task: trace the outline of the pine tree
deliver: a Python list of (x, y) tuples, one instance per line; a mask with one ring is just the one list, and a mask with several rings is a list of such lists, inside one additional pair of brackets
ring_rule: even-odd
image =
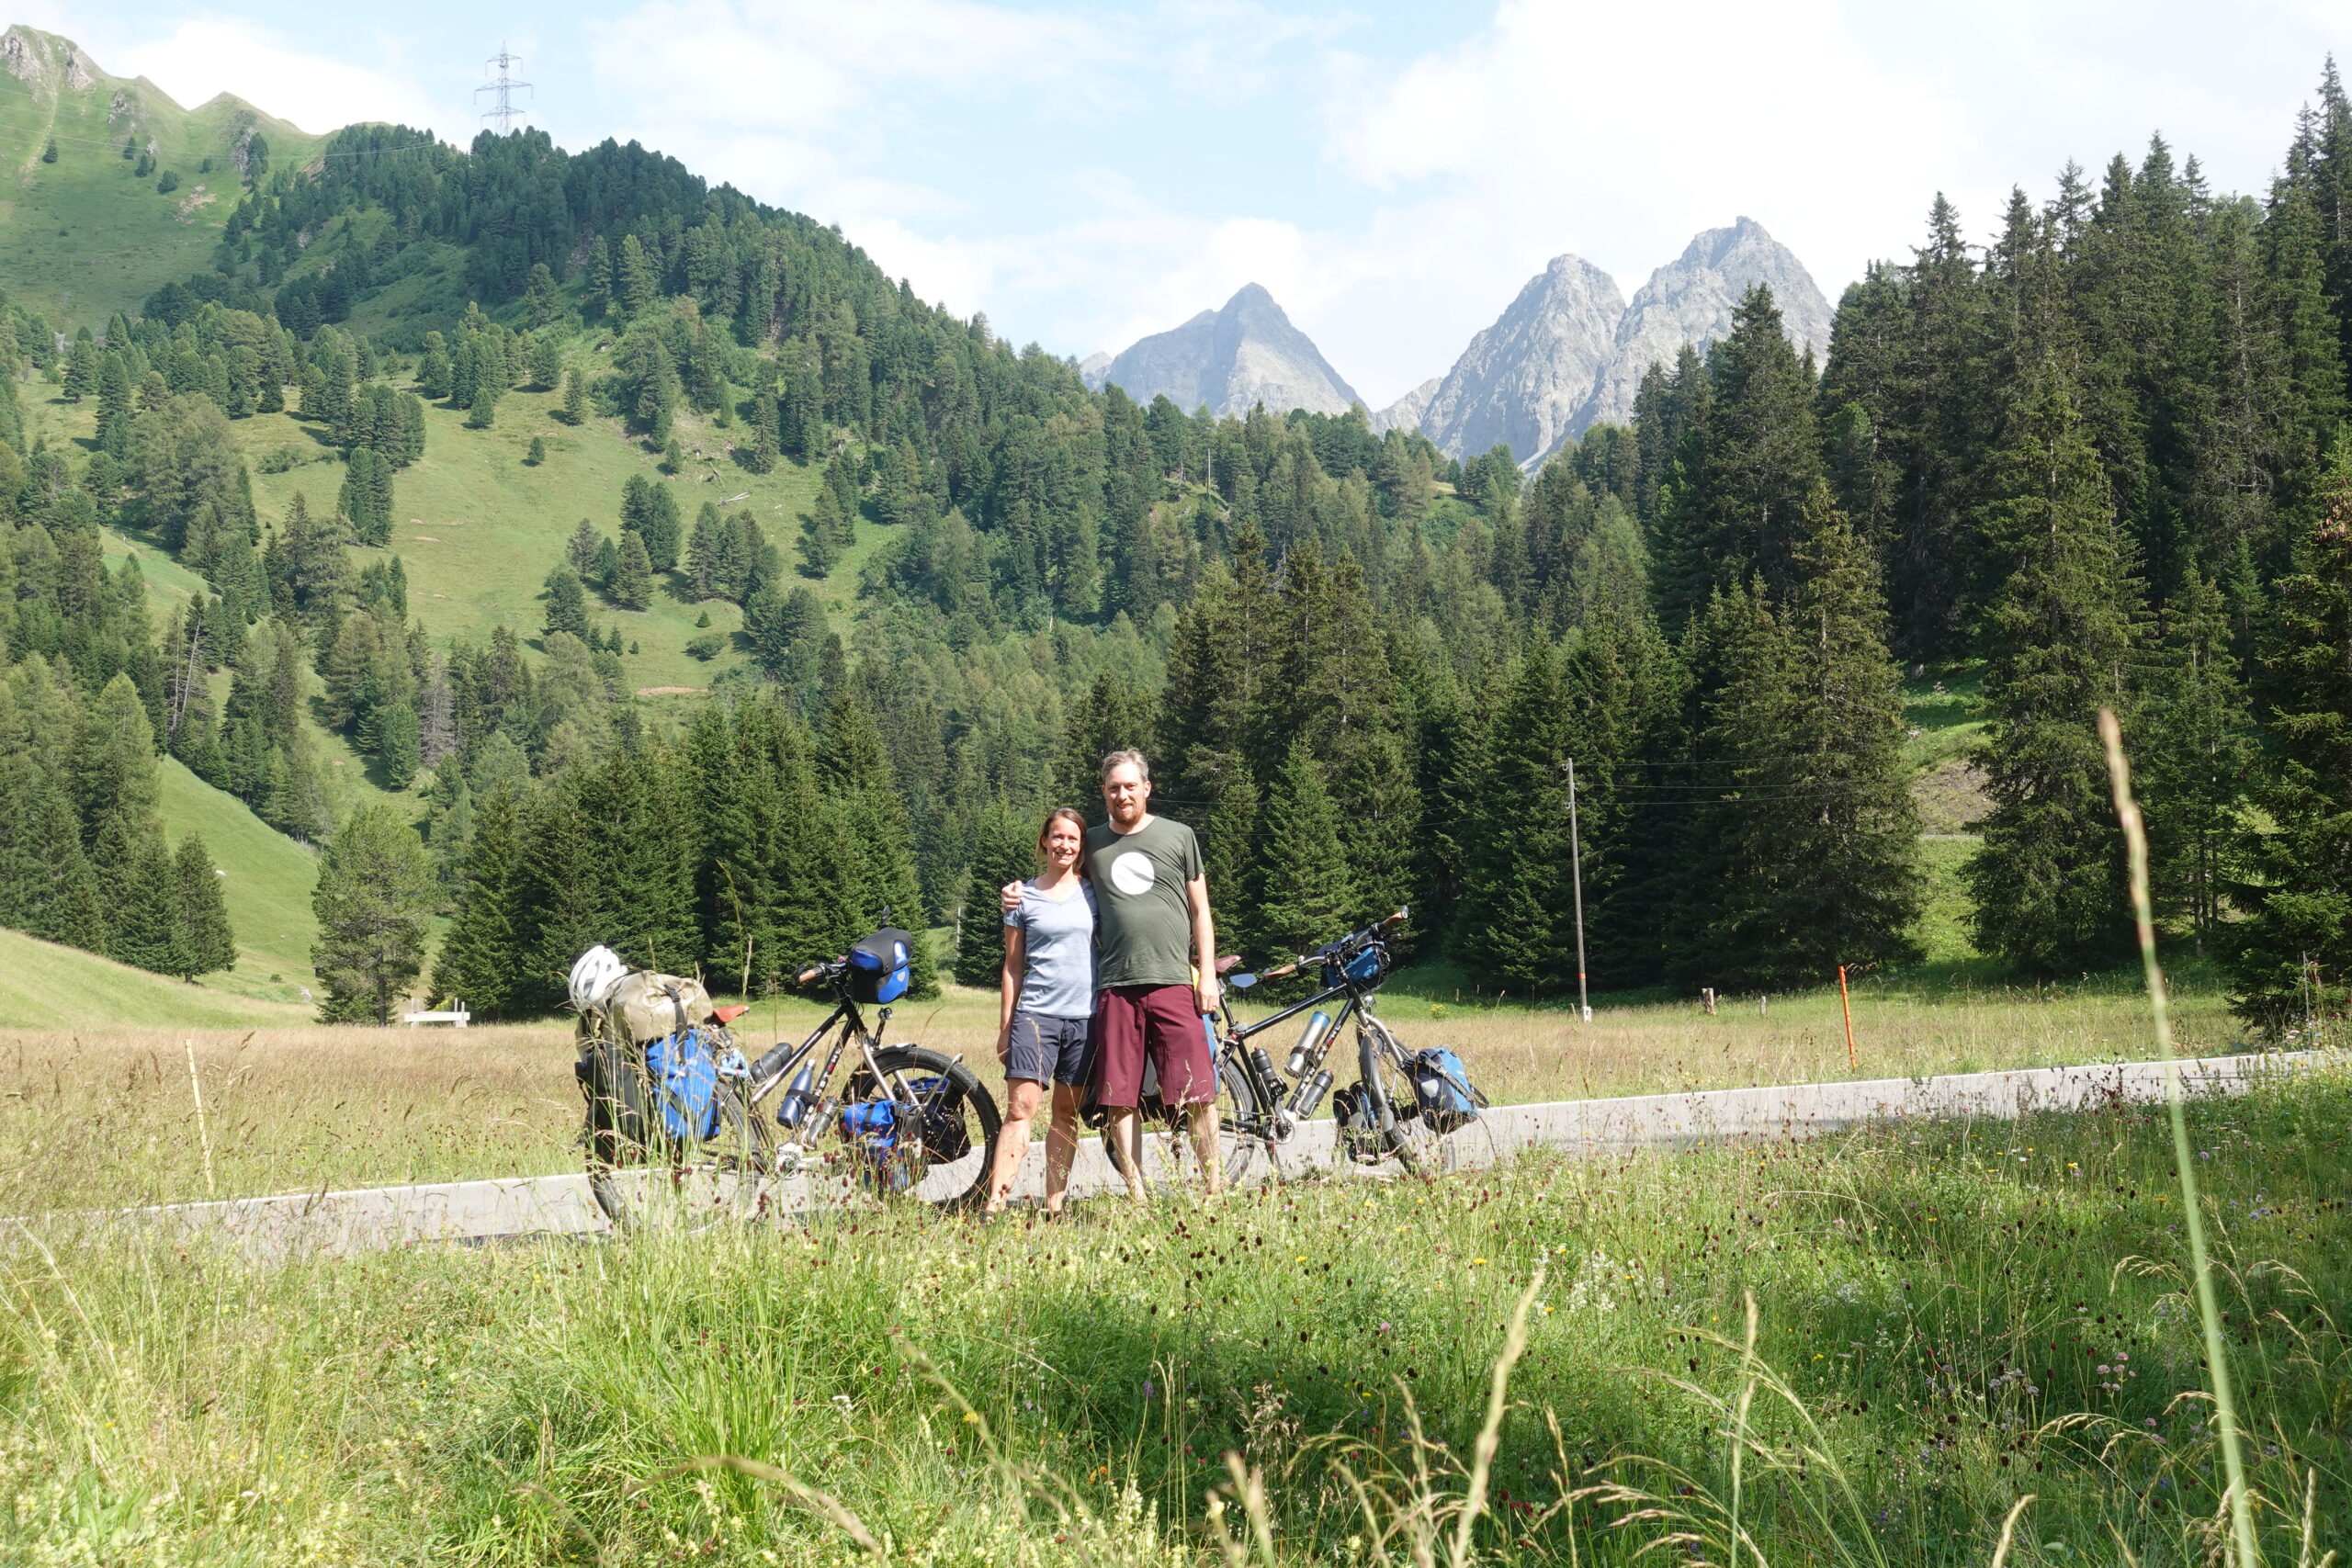
[(845, 692), (834, 698), (827, 712), (818, 755), (818, 780), (831, 815), (858, 869), (850, 886), (859, 923), (870, 929), (888, 919), (910, 932), (914, 941), (910, 995), (937, 995), (936, 962), (931, 951), (906, 814), (871, 713), (858, 698)]
[(394, 504), (392, 467), (380, 452), (363, 446), (353, 450), (347, 462), (345, 476), (338, 495), (337, 512), (351, 524), (354, 536), (363, 544), (382, 547), (390, 542)]
[(643, 611), (650, 606), (653, 590), (653, 571), (643, 536), (633, 528), (623, 533), (618, 564), (609, 590), (609, 597), (621, 608)]
[(2187, 921), (2200, 955), (2221, 919), (2225, 867), (2256, 754), (2245, 689), (2233, 649), (2227, 606), (2217, 589), (2192, 562), (2160, 617), (2161, 637), (2153, 652), (2146, 679), (2148, 690), (2131, 739), (2134, 778), (2144, 810), (2150, 840), (2152, 888), (2161, 914)]
[(531, 373), (534, 386), (539, 390), (554, 390), (563, 379), (562, 355), (553, 334), (544, 331), (535, 334), (531, 355)]
[(434, 867), (415, 832), (387, 806), (362, 807), (333, 839), (322, 856), (312, 902), (320, 931), (311, 951), (312, 965), (327, 992), (320, 1006), (321, 1021), (389, 1023), (400, 1000), (421, 972), (428, 938), (426, 919), (434, 901)]
[(1006, 948), (998, 890), (1008, 882), (1028, 878), (1038, 871), (1033, 827), (1009, 806), (994, 802), (983, 811), (973, 834), (970, 862), (958, 919), (958, 934), (953, 975), (966, 986), (993, 987), (999, 984)]
[(1965, 873), (1975, 899), (1976, 945), (2035, 972), (2052, 973), (2112, 962), (2125, 951), (2130, 932), (2121, 848), (2094, 717), (2100, 705), (2126, 706), (2125, 675), (2132, 647), (2133, 584), (2105, 478), (2063, 372), (2045, 365), (2022, 389), (1996, 461), (1982, 526), (2001, 585), (1985, 615), (1984, 700), (1992, 722), (1984, 766), (1993, 809), (1983, 824), (1983, 844)]
[(585, 594), (580, 579), (566, 563), (551, 570), (544, 581), (544, 593), (547, 608), (542, 628), (544, 633), (566, 633), (585, 639), (590, 633)]
[(534, 434), (529, 445), (525, 461), (526, 466), (538, 467), (544, 465), (547, 456), (544, 441), (542, 437)]
[(200, 837), (192, 833), (184, 838), (172, 863), (176, 895), (174, 904), (173, 973), (192, 983), (199, 974), (232, 969), (236, 963), (237, 950), (219, 875)]
[(592, 579), (595, 571), (600, 545), (603, 537), (588, 519), (582, 518), (567, 539), (565, 549), (565, 562), (573, 572), (584, 580)]
[(94, 873), (85, 853), (72, 797), (55, 770), (44, 763), (31, 719), (19, 709), (9, 682), (0, 677), (0, 919), (37, 937), (92, 951), (106, 950), (105, 911)]
[(1340, 839), (1339, 811), (1324, 782), (1321, 766), (1303, 742), (1293, 741), (1274, 773), (1265, 799), (1254, 879), (1256, 912), (1251, 930), (1234, 932), (1272, 962), (1310, 950), (1363, 923), (1367, 914)]
[(2270, 1032), (2301, 1028), (2307, 1020), (2343, 1015), (2352, 1004), (2352, 436), (2338, 436), (2317, 490), (2317, 515), (2298, 544), (2290, 572), (2278, 582), (2275, 621), (2265, 640), (2261, 686), (2276, 746), (2258, 784), (2257, 798), (2273, 827), (2247, 833), (2243, 846), (2247, 873), (2233, 897), (2248, 917), (2233, 928), (2229, 964), (2240, 1012)]
[(796, 549), (802, 576), (819, 581), (824, 580), (831, 571), (834, 557), (831, 530), (827, 527), (821, 514), (824, 498), (820, 497), (819, 513), (804, 516)]
[(564, 378), (564, 390), (561, 416), (567, 423), (576, 427), (585, 423), (588, 415), (586, 378), (582, 371), (575, 367), (567, 372)]
[(653, 571), (668, 572), (677, 566), (681, 530), (681, 519), (674, 491), (668, 485), (649, 482), (645, 493), (645, 505), (635, 527), (643, 539)]
[(630, 233), (622, 237), (617, 253), (616, 293), (626, 313), (632, 317), (639, 316), (652, 306), (658, 298), (659, 283), (654, 267), (636, 234)]
[(1729, 677), (1710, 701), (1698, 779), (1712, 802), (1694, 812), (1689, 862), (1696, 933), (1677, 944), (1675, 969), (1689, 980), (1724, 987), (1788, 988), (1821, 984), (1842, 964), (1866, 966), (1917, 958), (1909, 930), (1922, 905), (1917, 851), (1919, 824), (1901, 752), (1901, 702), (1883, 641), (1884, 609), (1873, 564), (1851, 529), (1830, 508), (1825, 488), (1813, 497), (1792, 565), (1800, 577), (1783, 607), (1742, 590), (1723, 600)]
[(1572, 754), (1569, 723), (1573, 701), (1561, 652), (1544, 638), (1532, 642), (1490, 726), (1474, 819), (1466, 828), (1459, 913), (1450, 949), (1473, 969), (1485, 987), (1527, 996), (1556, 989), (1576, 974), (1572, 908), (1560, 872), (1571, 860), (1566, 760)]
[(459, 869), (459, 886), (452, 918), (434, 968), (431, 989), (436, 997), (455, 998), (485, 1021), (508, 1021), (534, 1016), (537, 1010), (516, 987), (525, 967), (524, 933), (528, 915), (522, 904), (526, 804), (519, 789), (509, 787), (492, 788), (480, 807)]
[(101, 888), (109, 907), (108, 954), (120, 962), (160, 974), (181, 975), (183, 959), (177, 949), (181, 891), (172, 857), (159, 831), (117, 852)]
[(469, 414), (463, 424), (469, 429), (482, 430), (492, 428), (494, 421), (495, 410), (501, 389), (494, 378), (483, 375), (475, 382), (469, 402)]

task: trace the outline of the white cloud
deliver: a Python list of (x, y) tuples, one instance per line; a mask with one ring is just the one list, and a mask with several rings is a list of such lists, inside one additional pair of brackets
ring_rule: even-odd
[[(184, 20), (163, 37), (128, 43), (118, 57), (99, 62), (115, 73), (147, 76), (186, 107), (195, 107), (225, 91), (310, 131), (327, 131), (360, 120), (387, 120), (425, 127), (436, 118), (434, 99), (405, 72), (358, 65), (293, 48), (275, 33), (240, 19), (202, 17)], [(439, 118), (448, 120), (447, 105)]]

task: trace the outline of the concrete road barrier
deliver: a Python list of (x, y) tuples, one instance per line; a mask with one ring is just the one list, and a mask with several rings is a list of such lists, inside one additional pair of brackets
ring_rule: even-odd
[[(1478, 1168), (1536, 1147), (1577, 1156), (1684, 1146), (1727, 1140), (1790, 1139), (1906, 1119), (2012, 1119), (2034, 1112), (2077, 1111), (2163, 1100), (2165, 1067), (2160, 1061), (1942, 1076), (1779, 1086), (1496, 1107), (1447, 1140), (1439, 1163), (1446, 1168)], [(90, 1217), (148, 1223), (172, 1232), (222, 1241), (255, 1258), (351, 1254), (426, 1243), (483, 1244), (536, 1236), (591, 1236), (610, 1228), (583, 1174), (571, 1174), (286, 1195), (155, 1207)], [(1395, 1161), (1367, 1168), (1342, 1157), (1330, 1120), (1309, 1122), (1271, 1154), (1257, 1148), (1241, 1180), (1322, 1172), (1394, 1178)], [(2188, 1093), (2209, 1096), (2241, 1092), (2267, 1075), (2295, 1071), (2323, 1058), (2319, 1052), (2197, 1058), (2179, 1066)], [(771, 1216), (804, 1213), (859, 1201), (843, 1180), (807, 1175), (764, 1182), (756, 1206)], [(1119, 1193), (1125, 1186), (1096, 1138), (1082, 1142), (1070, 1180), (1073, 1199)], [(1182, 1180), (1186, 1165), (1173, 1135), (1155, 1132), (1147, 1138), (1145, 1168), (1153, 1180)], [(1035, 1145), (1015, 1183), (1016, 1201), (1043, 1193), (1043, 1145)], [(618, 1178), (640, 1193), (654, 1176), (632, 1171)]]

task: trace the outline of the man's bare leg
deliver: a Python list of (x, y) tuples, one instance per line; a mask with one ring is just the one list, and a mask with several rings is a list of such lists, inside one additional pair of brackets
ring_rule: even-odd
[(1139, 1117), (1135, 1108), (1110, 1111), (1105, 1134), (1110, 1147), (1117, 1151), (1131, 1196), (1138, 1203), (1148, 1202), (1148, 1195), (1141, 1169), (1142, 1149)]
[(1046, 1135), (1046, 1210), (1049, 1215), (1062, 1213), (1078, 1143), (1078, 1127), (1082, 1091), (1077, 1086), (1057, 1084), (1054, 1088), (1049, 1124)]
[(1191, 1103), (1186, 1110), (1192, 1141), (1204, 1178), (1206, 1193), (1213, 1197), (1222, 1194), (1224, 1182), (1219, 1138), (1219, 1119), (1214, 1100)]

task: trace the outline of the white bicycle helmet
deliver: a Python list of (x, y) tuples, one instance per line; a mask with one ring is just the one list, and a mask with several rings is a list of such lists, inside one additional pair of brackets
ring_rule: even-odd
[(575, 1010), (584, 1013), (603, 1006), (628, 973), (627, 964), (606, 946), (597, 945), (582, 953), (571, 969), (569, 979), (569, 995)]

